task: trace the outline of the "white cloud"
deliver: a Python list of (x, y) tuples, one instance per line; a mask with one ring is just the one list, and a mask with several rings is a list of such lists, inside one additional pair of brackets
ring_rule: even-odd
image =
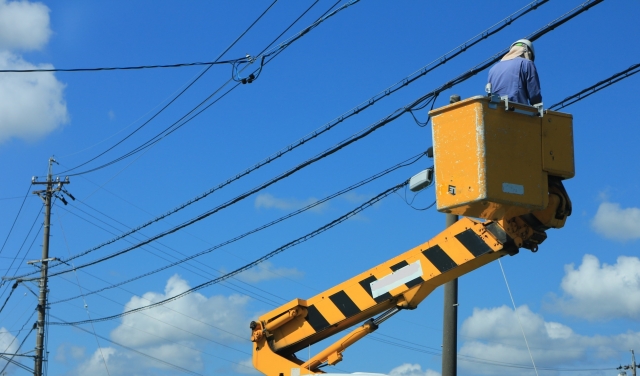
[[(247, 326), (250, 321), (249, 315), (244, 311), (249, 298), (245, 296), (235, 295), (228, 296), (216, 295), (208, 298), (196, 292), (156, 308), (125, 316), (121, 319), (123, 323), (111, 332), (111, 338), (115, 341), (127, 346), (135, 347), (162, 344), (168, 341), (193, 340), (200, 340), (193, 333), (216, 340), (235, 341), (241, 340), (246, 336)], [(141, 297), (133, 296), (125, 306), (124, 310), (130, 310), (169, 298), (190, 289), (189, 283), (175, 274), (167, 282), (164, 293), (148, 292)], [(224, 331), (213, 328), (225, 329)]]
[(69, 360), (77, 360), (81, 359), (85, 357), (85, 352), (86, 348), (84, 347), (71, 345), (64, 343), (59, 345), (57, 349), (56, 348), (55, 360), (63, 363)]
[(296, 268), (286, 268), (282, 267), (278, 268), (274, 267), (272, 263), (268, 261), (266, 261), (253, 268), (247, 270), (238, 275), (235, 277), (245, 282), (254, 283), (279, 278), (299, 278), (304, 274)]
[[(254, 203), (255, 207), (258, 208), (286, 210), (296, 210), (319, 201), (317, 199), (312, 197), (305, 200), (301, 200), (294, 198), (278, 198), (268, 193), (264, 193), (257, 196)], [(310, 211), (319, 213), (324, 211), (329, 206), (326, 202), (309, 209)]]
[(49, 25), (49, 8), (41, 3), (31, 3), (27, 1), (12, 1), (0, 0), (0, 49), (7, 50), (29, 50), (40, 49), (48, 42), (51, 32)]
[[(7, 353), (12, 353), (16, 351), (19, 344), (17, 339), (2, 326), (0, 329), (0, 352)], [(0, 358), (0, 369), (4, 368), (7, 362)], [(16, 367), (11, 365), (7, 368), (10, 370)]]
[(565, 265), (565, 274), (560, 285), (565, 295), (559, 298), (555, 297), (551, 307), (560, 310), (564, 313), (592, 320), (601, 319), (624, 318), (640, 320), (640, 259), (636, 257), (619, 256), (614, 265), (600, 264), (599, 260), (593, 255), (585, 255), (580, 266), (576, 269), (573, 264)]
[(349, 191), (342, 195), (341, 197), (347, 201), (355, 204), (362, 203), (373, 198), (373, 195), (363, 194), (359, 194), (353, 191)]
[(406, 363), (394, 368), (389, 372), (389, 376), (438, 376), (442, 375), (438, 372), (428, 369), (426, 371), (422, 371), (420, 364), (412, 364)]
[(242, 374), (256, 375), (260, 375), (261, 373), (256, 370), (253, 365), (252, 358), (248, 358), (237, 363), (240, 363), (234, 367), (235, 371)]
[[(176, 374), (176, 369), (157, 360), (161, 360), (194, 372), (203, 372), (205, 352), (213, 354), (220, 344), (246, 351), (238, 342), (248, 345), (247, 338), (248, 323), (252, 320), (246, 311), (247, 297), (236, 295), (227, 296), (217, 295), (208, 297), (196, 292), (159, 307), (124, 316), (120, 325), (111, 332), (111, 340), (136, 351), (132, 351), (118, 347), (108, 347), (96, 350), (91, 356), (74, 369), (72, 375), (81, 375), (106, 374), (105, 362), (111, 376), (128, 375), (166, 375)], [(125, 306), (124, 311), (147, 305), (176, 295), (190, 288), (189, 284), (177, 275), (173, 275), (167, 282), (163, 293), (148, 292), (139, 297), (133, 296)], [(233, 368), (231, 363), (225, 366)]]
[(626, 241), (640, 238), (640, 208), (632, 207), (622, 209), (618, 203), (604, 202), (600, 204), (597, 212), (592, 221), (592, 228), (598, 233), (607, 238), (620, 241)]
[[(533, 312), (526, 306), (520, 306), (517, 311), (537, 366), (547, 368), (599, 368), (618, 359), (619, 354), (638, 344), (640, 340), (640, 332), (631, 332), (610, 336), (595, 335), (585, 336), (578, 334), (569, 327), (560, 323), (545, 321), (542, 316)], [(465, 342), (460, 350), (459, 366), (474, 374), (491, 375), (512, 375), (516, 369), (518, 375), (534, 375), (533, 369), (528, 370), (509, 367), (511, 365), (531, 366), (531, 360), (523, 339), (515, 312), (506, 306), (487, 309), (474, 309), (472, 316), (466, 319), (462, 325), (461, 335), (476, 338)], [(487, 364), (486, 361), (503, 364)], [(606, 375), (609, 373), (603, 372), (596, 375)]]
[[(4, 73), (0, 75), (0, 143), (14, 137), (30, 141), (42, 137), (68, 121), (69, 117), (63, 95), (65, 85), (56, 79), (52, 72), (45, 73)], [(33, 64), (24, 60), (15, 50), (29, 50), (42, 48), (48, 41), (51, 31), (49, 27), (49, 9), (41, 3), (31, 3), (26, 1), (12, 2), (0, 1), (0, 69), (16, 69), (20, 70), (44, 68), (54, 68), (49, 64)]]

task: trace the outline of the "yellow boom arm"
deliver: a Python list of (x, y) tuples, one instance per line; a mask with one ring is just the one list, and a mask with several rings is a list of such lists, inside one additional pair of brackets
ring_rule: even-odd
[[(376, 329), (378, 325), (401, 309), (414, 309), (437, 287), (506, 255), (516, 255), (522, 247), (534, 251), (546, 238), (546, 229), (563, 227), (567, 216), (571, 214), (571, 203), (560, 179), (573, 177), (573, 150), (562, 150), (571, 160), (545, 158), (544, 154), (567, 146), (557, 143), (557, 134), (565, 135), (572, 130), (570, 115), (554, 113), (541, 117), (533, 117), (522, 108), (520, 112), (512, 113), (513, 107), (502, 108), (495, 103), (495, 98), (474, 97), (433, 111), (436, 182), (436, 194), (439, 210), (489, 219), (485, 221), (463, 218), (430, 240), (307, 300), (296, 299), (251, 322), (254, 368), (269, 376), (293, 376), (322, 373), (320, 366), (333, 365), (342, 360), (345, 349)], [(501, 183), (505, 163), (518, 163), (517, 157), (504, 162), (494, 150), (501, 144), (504, 148), (509, 136), (515, 140), (507, 143), (521, 152), (523, 143), (527, 145), (532, 155), (520, 157), (522, 166), (514, 165), (505, 167), (530, 169), (520, 173), (521, 177), (506, 175), (507, 183)], [(296, 352), (362, 322), (363, 324), (305, 362), (295, 357)], [(456, 163), (469, 153), (476, 155), (474, 173), (483, 178), (472, 182), (467, 181), (468, 175), (445, 174), (442, 170), (456, 167), (446, 165)], [(501, 135), (500, 143), (493, 145), (490, 135), (497, 132)], [(448, 144), (447, 153), (437, 147)], [(498, 131), (490, 129), (497, 126), (501, 127)], [(511, 123), (504, 126), (505, 118)], [(572, 142), (572, 133), (567, 139)]]

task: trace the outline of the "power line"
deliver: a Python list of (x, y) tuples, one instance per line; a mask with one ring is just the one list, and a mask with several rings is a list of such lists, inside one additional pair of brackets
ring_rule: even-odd
[[(232, 283), (227, 281), (223, 286), (232, 290), (248, 296), (261, 302), (275, 306), (282, 304), (280, 302), (276, 302), (266, 297), (261, 295), (258, 297), (249, 294), (253, 294), (247, 290)], [(189, 266), (209, 275), (206, 276), (188, 268), (183, 266), (181, 266), (183, 269), (201, 277), (206, 278), (213, 276), (213, 274), (193, 265)], [(68, 211), (64, 208), (60, 208), (71, 214), (103, 230), (113, 234), (113, 233), (82, 217), (75, 213)], [(167, 258), (163, 257), (152, 251), (147, 250), (143, 248), (146, 252), (155, 257), (159, 258), (165, 261), (172, 261)], [(152, 248), (168, 256), (178, 259), (176, 256), (171, 255), (164, 251), (154, 246), (149, 246)], [(237, 281), (259, 290), (263, 292), (273, 296), (274, 295), (261, 289), (244, 282)], [(185, 254), (181, 253), (176, 250), (165, 245), (161, 243), (158, 243), (164, 246), (177, 253), (181, 254), (182, 256), (186, 256)], [(109, 286), (118, 287), (113, 285), (112, 285), (102, 279), (96, 277), (89, 273), (86, 273), (89, 275), (101, 280), (101, 281), (106, 282)], [(66, 301), (78, 298), (83, 296), (76, 296), (69, 299), (63, 300)], [(75, 267), (71, 264), (67, 264), (72, 267), (75, 273)], [(221, 274), (221, 272), (209, 266), (212, 269)], [(242, 292), (237, 289), (243, 289), (246, 292)], [(105, 224), (107, 222), (101, 221)], [(91, 293), (83, 295), (90, 295)], [(81, 211), (81, 209), (75, 208)], [(59, 301), (53, 303), (59, 303)]]
[[(204, 75), (213, 65), (209, 65), (193, 80), (181, 91), (157, 112), (141, 125), (115, 144), (106, 150), (94, 157), (62, 173), (63, 174), (66, 172), (76, 169), (93, 161), (111, 150), (126, 140), (145, 126), (159, 115), (180, 97)], [(214, 61), (215, 63), (234, 46), (257, 22), (273, 7), (278, 0), (274, 0), (247, 29), (230, 44)]]
[(231, 272), (196, 286), (179, 294), (151, 304), (133, 309), (122, 313), (98, 319), (80, 321), (72, 323), (56, 322), (49, 323), (51, 325), (77, 325), (92, 322), (100, 322), (115, 319), (133, 313), (156, 307), (181, 298), (200, 289), (219, 283), (238, 274), (250, 269), (261, 263), (286, 250), (304, 242), (340, 224), (378, 202), (408, 184), (408, 180), (386, 190), (349, 212), (321, 227), (280, 247), (245, 265)]
[[(241, 353), (247, 355), (251, 355), (250, 353), (233, 347), (192, 332), (148, 314), (141, 313), (143, 316), (179, 330), (202, 339)], [(202, 321), (198, 320), (184, 314), (184, 316), (200, 323), (205, 324), (213, 328), (223, 332), (240, 338), (249, 342), (251, 341), (245, 337), (238, 336), (238, 335)], [(123, 322), (121, 324), (150, 335), (166, 340), (169, 339), (161, 337), (156, 334), (139, 329), (132, 325), (128, 325)], [(126, 308), (126, 305), (109, 298), (103, 295), (98, 294), (99, 297)], [(166, 306), (164, 308), (176, 313), (181, 313)], [(65, 278), (66, 281), (74, 285), (74, 283)], [(152, 301), (142, 298), (150, 303)], [(66, 304), (73, 305), (68, 303)]]
[(14, 220), (5, 240), (1, 248), (0, 249), (0, 255), (4, 249), (13, 229), (17, 221), (28, 196), (29, 196), (29, 192), (31, 188), (30, 184), (21, 204), (18, 212)]
[[(416, 80), (465, 51), (474, 45), (503, 29), (514, 21), (548, 1), (549, 0), (539, 0), (531, 3), (452, 50), (419, 70), (376, 95), (323, 127), (318, 129), (302, 139), (295, 143), (295, 148), (329, 130), (351, 116), (355, 115), (382, 99), (405, 87)], [(144, 149), (153, 145), (194, 118), (240, 85), (238, 83), (221, 96), (173, 130), (168, 131), (185, 117), (177, 121), (160, 134), (128, 153), (112, 161), (92, 169), (74, 175), (92, 172), (122, 160)], [(292, 43), (293, 39), (281, 44), (274, 50), (262, 56), (259, 70)], [(265, 161), (255, 166), (252, 171), (292, 150), (291, 145)], [(327, 16), (327, 18), (350, 5), (351, 1)], [(303, 36), (310, 27), (297, 34), (296, 38)], [(193, 111), (213, 96), (213, 94), (197, 106)], [(264, 63), (264, 57), (272, 57)], [(160, 137), (163, 132), (168, 132), (165, 136)], [(324, 14), (319, 20), (324, 20)], [(157, 137), (161, 138), (154, 141)]]
[(7, 270), (7, 272), (12, 268), (19, 255), (28, 239), (39, 218), (40, 213), (40, 209), (38, 209), (37, 214), (32, 225), (30, 229), (17, 252), (15, 256), (13, 256), (13, 259)]
[[(93, 324), (91, 324), (91, 328), (94, 335), (95, 340), (98, 346), (98, 349), (104, 366), (108, 376), (110, 376), (110, 374), (100, 343), (96, 334), (95, 328)], [(83, 299), (84, 307), (88, 318), (91, 319), (91, 317), (83, 292), (79, 279), (76, 272), (74, 272), (75, 280), (76, 278), (78, 288)], [(58, 218), (58, 224), (61, 230), (61, 231), (67, 252), (71, 255), (70, 251), (65, 232), (63, 226), (59, 217)], [(57, 217), (57, 211), (56, 214)]]
[[(413, 351), (433, 355), (440, 356), (443, 354), (437, 349), (407, 341), (403, 339), (377, 333), (377, 335), (382, 335), (393, 340), (388, 340), (371, 335), (364, 338)], [(458, 360), (474, 363), (503, 367), (521, 369), (528, 369), (532, 370), (533, 366), (498, 361), (464, 355), (458, 355)], [(607, 368), (580, 368), (580, 369), (549, 367), (537, 367), (537, 369), (547, 371), (572, 372), (603, 371), (616, 369), (611, 367)], [(420, 348), (412, 346), (411, 345), (419, 346)]]
[(17, 287), (18, 286), (18, 282), (15, 282), (12, 286), (8, 296), (3, 304), (0, 308), (0, 313), (2, 312), (10, 298)]
[[(0, 374), (4, 373), (4, 372), (13, 359), (17, 354), (20, 350), (20, 349), (24, 344), (30, 335), (36, 327), (37, 323), (34, 323), (31, 329), (24, 338), (23, 340), (16, 350), (11, 356), (9, 360), (5, 365), (1, 371), (0, 369)], [(19, 332), (21, 332), (28, 323), (32, 318), (35, 313), (35, 309), (34, 311), (27, 321), (22, 327)], [(16, 335), (14, 338), (3, 352), (4, 354), (8, 350), (13, 343), (17, 337)]]
[[(161, 363), (172, 368), (176, 369), (189, 374), (204, 376), (202, 374), (195, 372), (174, 364), (158, 358), (125, 345), (98, 334), (94, 334), (98, 337), (104, 340), (113, 344), (121, 347), (145, 357)], [(65, 323), (67, 324), (75, 327), (75, 328), (85, 332), (85, 333), (92, 334), (92, 333), (76, 324), (72, 323)], [(62, 320), (61, 319), (53, 315), (50, 315), (58, 320)]]
[[(547, 2), (549, 0), (536, 0), (522, 8), (443, 55), (426, 65), (422, 68), (387, 88), (326, 124), (293, 143), (281, 149), (267, 158), (224, 182), (191, 200), (181, 205), (166, 215), (170, 215), (204, 198), (227, 185), (270, 163), (328, 131), (350, 117), (360, 113), (377, 102), (407, 86), (475, 45), (481, 41), (495, 34), (518, 19)], [(283, 31), (267, 48), (271, 45), (285, 33)], [(299, 20), (301, 16), (284, 31), (289, 29)], [(323, 15), (322, 19), (339, 1)], [(310, 10), (311, 6), (303, 14)], [(263, 55), (264, 51), (258, 55)]]
[(575, 94), (564, 99), (548, 108), (550, 110), (559, 110), (579, 101), (605, 88), (614, 84), (639, 72), (640, 72), (640, 64), (635, 64), (627, 69), (613, 75), (608, 78), (597, 83)]
[[(92, 262), (81, 265), (76, 268), (81, 268), (98, 263), (122, 254), (170, 234), (199, 221), (229, 206), (234, 204), (259, 191), (330, 155), (363, 138), (415, 108), (436, 95), (456, 85), (465, 81), (491, 66), (502, 58), (508, 49), (503, 50), (471, 69), (412, 102), (404, 107), (398, 109), (377, 122), (344, 140), (322, 153), (315, 156), (259, 186), (225, 203), (171, 229), (163, 232), (143, 242)], [(588, 0), (530, 35), (526, 38), (533, 41), (544, 35), (603, 1), (604, 0)], [(169, 214), (165, 214), (131, 231), (91, 249), (76, 255), (72, 258), (81, 257), (97, 249), (122, 238), (138, 230), (162, 219)], [(68, 270), (52, 274), (52, 276), (68, 272)], [(60, 263), (49, 266), (50, 268), (61, 265)], [(34, 274), (30, 273), (19, 277), (20, 278)], [(337, 9), (333, 14), (341, 9)]]
[[(157, 273), (185, 262), (196, 258), (228, 245), (276, 224), (286, 220), (326, 202), (345, 193), (358, 188), (402, 167), (408, 166), (420, 160), (426, 153), (421, 153), (395, 165), (370, 177), (319, 200), (279, 218), (249, 231), (211, 247), (205, 250), (151, 271), (115, 284), (110, 285), (97, 290), (85, 293), (85, 296), (101, 292), (110, 289), (115, 288), (134, 281)], [(56, 304), (79, 298), (81, 296), (75, 296), (50, 303), (51, 305)]]
[(197, 66), (209, 66), (225, 64), (231, 64), (247, 59), (245, 58), (234, 59), (234, 60), (202, 62), (180, 63), (175, 64), (157, 65), (125, 66), (127, 67), (105, 67), (83, 68), (69, 68), (29, 69), (25, 70), (9, 69), (4, 69), (0, 70), (0, 73), (29, 73), (52, 72), (86, 72), (107, 71), (130, 70), (137, 70), (163, 68), (173, 68)]
[[(10, 266), (7, 271), (7, 275), (19, 255), (27, 240), (39, 218), (40, 210), (38, 210), (38, 214), (35, 219), (26, 237), (18, 251), (14, 257)], [(38, 230), (33, 239), (30, 245), (26, 250), (20, 263), (21, 264), (23, 263), (29, 251), (33, 246), (43, 227), (41, 226)], [(4, 276), (3, 279), (0, 283), (0, 288), (7, 280)], [(16, 268), (12, 276), (15, 277), (18, 272), (19, 268)], [(5, 294), (6, 289), (0, 294), (0, 299)], [(33, 272), (28, 275), (34, 274)]]
[[(178, 124), (202, 106), (234, 79), (230, 79), (192, 109), (157, 135), (131, 151), (109, 162), (92, 169), (77, 173), (72, 174), (71, 176), (79, 175), (95, 171), (116, 163), (153, 145), (193, 119), (225, 96), (237, 87), (240, 84), (237, 84), (223, 94), (213, 102), (208, 105), (178, 126), (175, 126)], [(313, 24), (304, 30), (288, 40), (289, 44), (298, 39), (307, 32), (335, 14), (360, 0), (352, 0), (340, 8), (327, 15), (322, 17)], [(104, 152), (88, 161), (76, 166), (64, 172), (74, 170), (96, 159), (118, 145), (116, 144)], [(284, 42), (280, 44), (279, 48), (284, 49), (289, 45), (282, 46)], [(258, 58), (252, 58), (253, 61)], [(125, 140), (123, 139), (118, 144)]]

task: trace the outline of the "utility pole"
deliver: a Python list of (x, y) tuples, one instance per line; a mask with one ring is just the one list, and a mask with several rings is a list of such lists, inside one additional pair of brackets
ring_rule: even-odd
[[(636, 376), (637, 371), (636, 371), (639, 367), (640, 369), (640, 364), (636, 364), (634, 350), (632, 349), (631, 348), (632, 362), (630, 365), (620, 366), (616, 369), (621, 370), (631, 370), (632, 374), (632, 376)], [(622, 371), (619, 373), (622, 374), (626, 375), (626, 372)]]
[(33, 191), (33, 194), (37, 194), (44, 202), (45, 210), (42, 253), (42, 258), (39, 260), (34, 260), (27, 262), (30, 264), (41, 263), (41, 276), (39, 286), (39, 296), (37, 309), (38, 313), (35, 355), (35, 359), (34, 376), (42, 376), (43, 372), (45, 333), (45, 323), (47, 303), (47, 282), (48, 262), (56, 259), (49, 258), (50, 219), (52, 200), (54, 196), (59, 198), (66, 206), (67, 202), (63, 196), (55, 194), (61, 191), (65, 193), (74, 200), (73, 196), (64, 190), (63, 186), (70, 183), (67, 176), (63, 182), (57, 176), (54, 182), (52, 175), (52, 167), (53, 163), (57, 163), (52, 156), (49, 160), (48, 172), (46, 182), (38, 182), (36, 177), (32, 177), (32, 184), (47, 186), (44, 190)]
[[(456, 278), (444, 284), (444, 303), (443, 326), (442, 359), (442, 376), (457, 376), (457, 331), (458, 299), (458, 279)], [(445, 228), (449, 227), (458, 221), (458, 215), (450, 214), (446, 214), (446, 219)], [(460, 95), (450, 95), (450, 103), (454, 103), (460, 101)]]

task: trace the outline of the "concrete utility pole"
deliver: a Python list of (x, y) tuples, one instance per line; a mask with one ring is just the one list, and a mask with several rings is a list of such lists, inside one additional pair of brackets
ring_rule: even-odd
[[(64, 191), (63, 185), (70, 183), (68, 177), (62, 182), (58, 177), (53, 181), (52, 174), (52, 164), (57, 163), (52, 156), (49, 160), (49, 166), (46, 182), (38, 182), (36, 177), (32, 177), (32, 184), (37, 184), (46, 185), (46, 189), (32, 192), (43, 200), (45, 208), (44, 229), (42, 252), (42, 259), (38, 260), (28, 261), (29, 264), (41, 263), (41, 276), (39, 286), (38, 313), (36, 341), (34, 376), (42, 376), (43, 372), (45, 333), (45, 323), (47, 303), (47, 282), (48, 262), (56, 259), (49, 258), (50, 218), (52, 201), (52, 197), (56, 196), (66, 205), (67, 203), (63, 196), (56, 195), (57, 192)], [(75, 198), (67, 193), (73, 199)]]
[[(458, 297), (458, 278), (444, 284), (444, 303), (443, 326), (442, 359), (442, 376), (457, 376), (457, 329)], [(446, 214), (446, 221), (445, 228), (447, 228), (455, 223), (458, 219), (458, 215), (450, 214)], [(450, 98), (450, 103), (454, 103), (460, 101), (460, 95), (452, 95)]]
[(632, 376), (637, 376), (637, 369), (640, 368), (640, 364), (636, 364), (634, 350), (632, 349), (631, 348), (632, 362), (630, 365), (620, 366), (617, 369), (622, 371), (618, 374), (620, 375), (624, 375), (628, 374), (624, 371), (621, 370), (631, 370), (632, 374)]

